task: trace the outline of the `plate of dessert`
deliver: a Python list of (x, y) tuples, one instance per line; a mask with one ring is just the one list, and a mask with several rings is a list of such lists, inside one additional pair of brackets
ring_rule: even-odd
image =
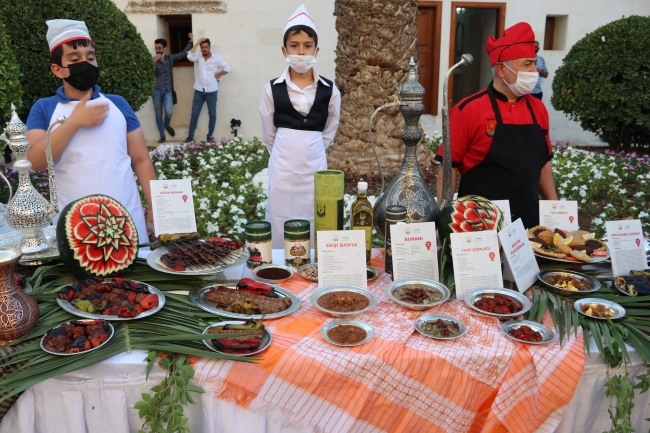
[(642, 295), (640, 296), (650, 295), (650, 270), (641, 271), (631, 270), (629, 276), (618, 276), (613, 283), (613, 286), (622, 293), (629, 296), (635, 296)]
[(220, 316), (238, 319), (271, 319), (285, 316), (297, 311), (301, 303), (299, 298), (291, 292), (280, 287), (256, 281), (249, 278), (244, 278), (238, 281), (228, 281), (214, 285), (203, 287), (195, 287), (189, 293), (189, 300), (202, 309)]
[(626, 313), (625, 309), (620, 305), (614, 302), (603, 299), (595, 298), (584, 298), (574, 302), (574, 308), (580, 313), (586, 316), (594, 319), (603, 320), (611, 319), (612, 320), (624, 317)]
[(529, 241), (535, 255), (542, 258), (561, 262), (572, 263), (595, 263), (602, 262), (610, 258), (607, 246), (603, 241), (594, 238), (594, 234), (583, 230), (566, 231), (559, 229), (552, 230), (544, 226), (539, 225), (527, 230)]
[(550, 270), (545, 270), (538, 273), (537, 278), (541, 282), (551, 291), (565, 296), (584, 295), (598, 291), (602, 285), (598, 280), (587, 275), (572, 271)]

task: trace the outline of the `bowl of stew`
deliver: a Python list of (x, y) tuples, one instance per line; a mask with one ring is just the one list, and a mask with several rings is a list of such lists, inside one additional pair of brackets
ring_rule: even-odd
[(362, 314), (370, 310), (376, 306), (377, 302), (376, 296), (371, 292), (365, 289), (354, 286), (328, 286), (315, 291), (310, 298), (311, 304), (316, 308), (324, 312), (333, 317), (344, 318), (354, 317)]
[(394, 281), (385, 287), (385, 293), (390, 299), (401, 306), (414, 310), (424, 310), (441, 304), (448, 300), (450, 296), (450, 291), (445, 285), (433, 280), (418, 278), (407, 278)]

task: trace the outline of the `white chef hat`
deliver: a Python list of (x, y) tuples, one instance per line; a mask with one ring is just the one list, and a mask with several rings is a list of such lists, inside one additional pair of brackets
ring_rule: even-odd
[(91, 40), (86, 24), (82, 21), (63, 19), (47, 20), (48, 30), (46, 36), (49, 46), (51, 52), (63, 44), (75, 40), (83, 39), (84, 40)]
[(286, 34), (287, 30), (292, 27), (299, 25), (304, 25), (313, 29), (318, 34), (316, 26), (303, 4), (301, 4), (286, 22), (284, 26), (284, 30), (283, 34)]

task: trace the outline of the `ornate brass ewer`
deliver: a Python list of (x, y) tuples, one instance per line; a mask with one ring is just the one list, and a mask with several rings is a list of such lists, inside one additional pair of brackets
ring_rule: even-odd
[(405, 154), (401, 167), (386, 191), (381, 194), (374, 205), (375, 227), (379, 233), (384, 234), (385, 227), (386, 206), (401, 205), (407, 208), (407, 223), (433, 221), (439, 216), (440, 209), (431, 192), (424, 181), (417, 162), (416, 147), (422, 138), (422, 134), (418, 128), (419, 119), (425, 109), (422, 100), (425, 91), (418, 81), (415, 70), (416, 64), (412, 57), (409, 64), (410, 68), (406, 82), (399, 88), (398, 95), (401, 101), (399, 109), (404, 118), (406, 126), (400, 136), (405, 144)]
[(39, 317), (39, 308), (37, 302), (17, 285), (14, 279), (14, 271), (16, 266), (22, 255), (21, 251), (16, 248), (9, 248), (7, 249), (0, 249), (0, 343), (6, 343), (17, 339), (29, 333), (37, 324)]
[[(58, 212), (54, 168), (50, 143), (50, 132), (55, 125), (64, 123), (66, 119), (62, 116), (49, 126), (46, 135), (46, 154), (48, 163), (49, 185), (51, 202), (47, 201), (33, 186), (30, 179), (30, 170), (32, 166), (26, 156), (27, 151), (30, 145), (26, 138), (26, 127), (17, 114), (12, 103), (12, 115), (3, 134), (0, 135), (0, 139), (6, 141), (16, 156), (16, 160), (13, 166), (19, 173), (19, 184), (17, 190), (8, 202), (5, 216), (8, 224), (13, 229), (21, 232), (21, 242), (15, 246), (25, 253), (34, 253), (50, 248), (43, 233), (43, 229), (51, 224), (50, 218)], [(9, 184), (5, 176), (0, 173), (3, 179)], [(9, 185), (10, 197), (12, 193), (10, 184)]]

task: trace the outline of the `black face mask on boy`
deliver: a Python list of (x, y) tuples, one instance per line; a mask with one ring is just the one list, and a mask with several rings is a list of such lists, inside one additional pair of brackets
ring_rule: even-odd
[(71, 85), (71, 86), (80, 91), (86, 91), (92, 88), (97, 82), (100, 72), (99, 68), (85, 61), (71, 64), (67, 67), (70, 73), (69, 77), (63, 79)]

